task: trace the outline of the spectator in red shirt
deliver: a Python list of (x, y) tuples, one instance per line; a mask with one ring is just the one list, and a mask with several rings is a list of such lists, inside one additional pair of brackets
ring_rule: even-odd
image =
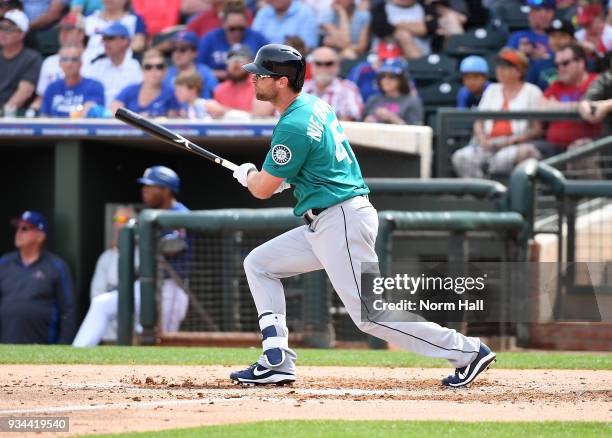
[(274, 108), (269, 102), (261, 101), (256, 99), (251, 75), (242, 68), (243, 65), (252, 61), (253, 56), (251, 50), (246, 46), (241, 46), (230, 51), (228, 55), (227, 64), (227, 80), (221, 83), (216, 89), (214, 95), (215, 100), (221, 104), (229, 110), (237, 110), (242, 111), (256, 117), (261, 117), (272, 116), (274, 113)]
[(134, 12), (142, 17), (145, 22), (148, 36), (151, 37), (169, 27), (176, 26), (180, 20), (180, 12), (182, 0), (163, 0), (163, 7), (160, 7), (160, 0), (132, 0), (132, 7)]
[[(239, 0), (211, 0), (211, 7), (206, 11), (198, 15), (188, 23), (187, 30), (195, 32), (200, 37), (204, 36), (207, 33), (212, 30), (222, 27), (223, 23), (223, 13), (226, 3), (236, 3), (244, 5), (244, 2)], [(247, 18), (249, 26), (251, 25), (253, 17), (251, 11), (247, 9)]]
[[(592, 81), (597, 78), (597, 74), (589, 73), (586, 69), (586, 52), (579, 44), (569, 44), (561, 47), (555, 54), (555, 64), (558, 70), (558, 78), (545, 90), (541, 103), (544, 108), (576, 110), (579, 103)], [(558, 120), (550, 122), (546, 134), (546, 139), (535, 143), (544, 156), (551, 155), (581, 145), (600, 135), (601, 128), (600, 124), (592, 124), (584, 122)]]
[(306, 81), (303, 88), (303, 91), (317, 96), (329, 104), (334, 110), (339, 120), (357, 121), (362, 119), (364, 104), (357, 86), (352, 82), (338, 77), (340, 66), (340, 60), (338, 54), (332, 49), (328, 47), (319, 47), (312, 52), (313, 79)]

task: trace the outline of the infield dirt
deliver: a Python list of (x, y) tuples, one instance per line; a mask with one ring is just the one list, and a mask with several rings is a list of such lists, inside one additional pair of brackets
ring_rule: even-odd
[(294, 385), (282, 387), (243, 387), (232, 384), (228, 379), (229, 372), (237, 368), (225, 366), (31, 365), (0, 365), (0, 416), (68, 416), (70, 420), (70, 435), (132, 431), (145, 431), (205, 425), (271, 420), (304, 419), (504, 421), (609, 421), (612, 414), (612, 371), (574, 370), (506, 370), (493, 367), (468, 388), (447, 389), (440, 386), (440, 378), (449, 373), (448, 369), (341, 367), (299, 367), (298, 379)]

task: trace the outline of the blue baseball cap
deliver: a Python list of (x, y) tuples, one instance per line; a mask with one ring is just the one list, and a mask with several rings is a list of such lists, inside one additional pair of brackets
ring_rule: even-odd
[(46, 234), (49, 232), (48, 222), (45, 217), (41, 213), (36, 211), (29, 210), (22, 213), (21, 216), (12, 220), (13, 225), (17, 226), (21, 222), (25, 222), (31, 225)]
[(130, 38), (130, 34), (127, 28), (123, 24), (117, 21), (107, 27), (103, 30), (98, 32), (100, 34), (104, 37), (104, 36), (109, 37), (117, 37)]
[(379, 67), (378, 72), (379, 74), (386, 73), (393, 74), (398, 76), (407, 74), (407, 63), (403, 60), (399, 58), (389, 59), (385, 60), (383, 64)]
[(197, 47), (199, 39), (196, 33), (191, 31), (181, 31), (176, 33), (172, 39), (172, 42), (177, 43), (181, 42), (186, 43), (193, 47)]
[(526, 3), (529, 7), (535, 8), (556, 9), (556, 0), (527, 0)]
[(137, 180), (137, 182), (143, 185), (157, 186), (170, 188), (174, 193), (178, 193), (180, 185), (180, 179), (176, 173), (170, 168), (163, 166), (153, 166), (146, 169), (142, 177)]
[(489, 74), (489, 70), (487, 62), (485, 59), (479, 56), (469, 56), (462, 60), (460, 67), (460, 74), (471, 73), (477, 73), (482, 74), (486, 76)]

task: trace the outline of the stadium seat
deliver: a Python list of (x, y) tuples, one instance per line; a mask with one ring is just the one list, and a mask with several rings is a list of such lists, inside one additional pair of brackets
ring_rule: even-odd
[(455, 107), (457, 94), (462, 84), (455, 82), (442, 82), (420, 87), (418, 90), (420, 96), (423, 102), (425, 117), (425, 123), (435, 129), (435, 118), (438, 108), (443, 107)]
[(501, 49), (505, 44), (507, 40), (507, 35), (503, 30), (492, 28), (478, 28), (466, 32), (463, 34), (451, 36), (448, 40), (446, 48), (443, 53), (455, 57), (463, 57), (469, 55), (483, 55)]
[(511, 33), (517, 30), (528, 29), (529, 27), (528, 19), (529, 7), (525, 5), (520, 6), (514, 3), (508, 3), (510, 4), (501, 5), (497, 10), (497, 16), (502, 23), (506, 26)]
[(352, 69), (357, 65), (363, 62), (367, 62), (367, 56), (365, 56), (355, 59), (342, 59), (340, 62), (340, 67), (339, 76), (343, 78), (347, 78)]
[(446, 55), (433, 54), (416, 59), (410, 60), (408, 66), (412, 79), (416, 82), (417, 86), (427, 85), (447, 79), (456, 74), (457, 64), (457, 60)]

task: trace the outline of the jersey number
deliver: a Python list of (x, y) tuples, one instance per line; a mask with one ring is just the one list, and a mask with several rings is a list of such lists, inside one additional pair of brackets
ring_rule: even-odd
[(337, 119), (334, 119), (330, 125), (334, 139), (335, 145), (335, 153), (337, 161), (340, 162), (345, 159), (347, 159), (349, 165), (353, 163), (345, 147), (345, 142), (348, 142), (348, 140), (341, 128)]

